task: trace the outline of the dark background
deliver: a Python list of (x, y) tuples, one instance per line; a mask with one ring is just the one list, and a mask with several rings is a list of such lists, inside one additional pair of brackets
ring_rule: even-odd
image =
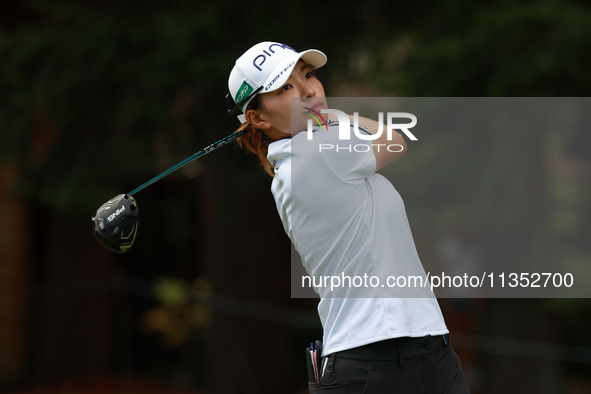
[[(584, 0), (400, 2), (374, 1), (275, 2), (127, 1), (40, 1), (0, 2), (0, 387), (7, 393), (306, 393), (305, 345), (322, 334), (315, 308), (318, 300), (290, 298), (290, 244), (279, 219), (269, 188), (271, 181), (254, 158), (229, 145), (189, 165), (137, 194), (142, 218), (139, 236), (131, 252), (119, 256), (102, 248), (93, 238), (89, 220), (96, 208), (115, 195), (129, 191), (198, 150), (232, 132), (239, 123), (224, 113), (227, 78), (236, 58), (257, 41), (280, 41), (300, 50), (317, 47), (328, 55), (329, 63), (317, 73), (329, 96), (460, 96), (588, 96), (591, 89), (591, 7)], [(432, 136), (396, 163), (399, 179), (395, 186), (403, 196), (422, 260), (450, 260), (446, 245), (454, 245), (458, 258), (497, 261), (545, 260), (560, 267), (591, 262), (591, 132), (583, 127), (517, 135), (477, 129), (452, 141), (444, 135)], [(588, 299), (440, 299), (441, 306), (474, 393), (591, 393), (591, 304)]]

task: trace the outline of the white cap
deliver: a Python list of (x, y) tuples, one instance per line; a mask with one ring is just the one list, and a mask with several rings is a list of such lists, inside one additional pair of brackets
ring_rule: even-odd
[[(270, 92), (281, 88), (290, 76), (299, 58), (318, 69), (327, 63), (327, 58), (325, 54), (315, 49), (299, 52), (284, 44), (273, 42), (262, 42), (252, 47), (236, 60), (235, 65), (230, 74), (228, 82), (230, 95), (236, 104), (245, 101), (240, 106), (240, 110), (244, 112), (250, 102), (257, 94)], [(242, 124), (247, 121), (244, 114), (239, 114), (238, 118)]]

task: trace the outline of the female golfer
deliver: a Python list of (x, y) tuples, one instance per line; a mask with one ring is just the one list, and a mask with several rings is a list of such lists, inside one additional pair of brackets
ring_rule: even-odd
[[(318, 310), (324, 331), (321, 363), (318, 367), (318, 381), (309, 384), (310, 392), (357, 393), (469, 393), (457, 355), (449, 345), (446, 326), (438, 304), (432, 293), (419, 297), (397, 293), (377, 284), (375, 280), (386, 281), (386, 277), (424, 273), (410, 230), (401, 197), (390, 182), (375, 171), (400, 159), (406, 151), (405, 139), (395, 131), (389, 138), (377, 122), (366, 119), (357, 120), (361, 133), (379, 135), (374, 142), (355, 133), (355, 122), (344, 121), (342, 116), (325, 116), (330, 113), (322, 84), (314, 75), (314, 70), (325, 65), (327, 58), (322, 52), (315, 50), (298, 52), (286, 45), (273, 42), (262, 42), (252, 47), (238, 58), (229, 78), (229, 112), (237, 115), (242, 124), (238, 130), (248, 130), (238, 141), (242, 147), (257, 154), (266, 172), (273, 177), (272, 192), (286, 232), (296, 248), (309, 275), (321, 281), (314, 281), (314, 289), (321, 295)], [(342, 282), (335, 288), (326, 283), (326, 278), (337, 278)], [(308, 119), (318, 119), (311, 128)], [(367, 278), (375, 278), (374, 282), (367, 284)], [(346, 142), (342, 139), (351, 129)]]

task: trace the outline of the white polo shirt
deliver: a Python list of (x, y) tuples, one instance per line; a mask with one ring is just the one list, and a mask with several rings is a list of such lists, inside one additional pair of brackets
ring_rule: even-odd
[(358, 139), (352, 131), (350, 141), (339, 141), (338, 136), (338, 122), (330, 122), (328, 130), (315, 128), (312, 140), (308, 139), (306, 131), (270, 144), (267, 158), (274, 165), (276, 174), (271, 187), (284, 228), (300, 255), (305, 268), (310, 277), (322, 278), (327, 276), (379, 278), (380, 282), (378, 286), (356, 287), (350, 284), (331, 292), (330, 284), (315, 286), (314, 290), (320, 295), (318, 311), (324, 329), (323, 342), (323, 355), (352, 348), (387, 339), (406, 336), (415, 337), (448, 333), (440, 308), (432, 292), (422, 289), (421, 298), (405, 296), (384, 285), (388, 276), (400, 277), (425, 274), (417, 253), (402, 199), (390, 181), (375, 172), (376, 160), (372, 149), (362, 147), (372, 142)]

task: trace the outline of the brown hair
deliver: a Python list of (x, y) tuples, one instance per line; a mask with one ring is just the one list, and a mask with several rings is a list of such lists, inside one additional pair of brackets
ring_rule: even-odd
[[(273, 169), (274, 168), (267, 159), (268, 146), (272, 141), (262, 130), (255, 128), (248, 120), (240, 126), (235, 132), (243, 130), (247, 130), (246, 133), (238, 138), (237, 142), (239, 146), (249, 152), (256, 154), (260, 161), (264, 169), (270, 176), (274, 177), (275, 175)], [(262, 106), (262, 101), (258, 95), (256, 95), (248, 106), (248, 109), (259, 110)]]

